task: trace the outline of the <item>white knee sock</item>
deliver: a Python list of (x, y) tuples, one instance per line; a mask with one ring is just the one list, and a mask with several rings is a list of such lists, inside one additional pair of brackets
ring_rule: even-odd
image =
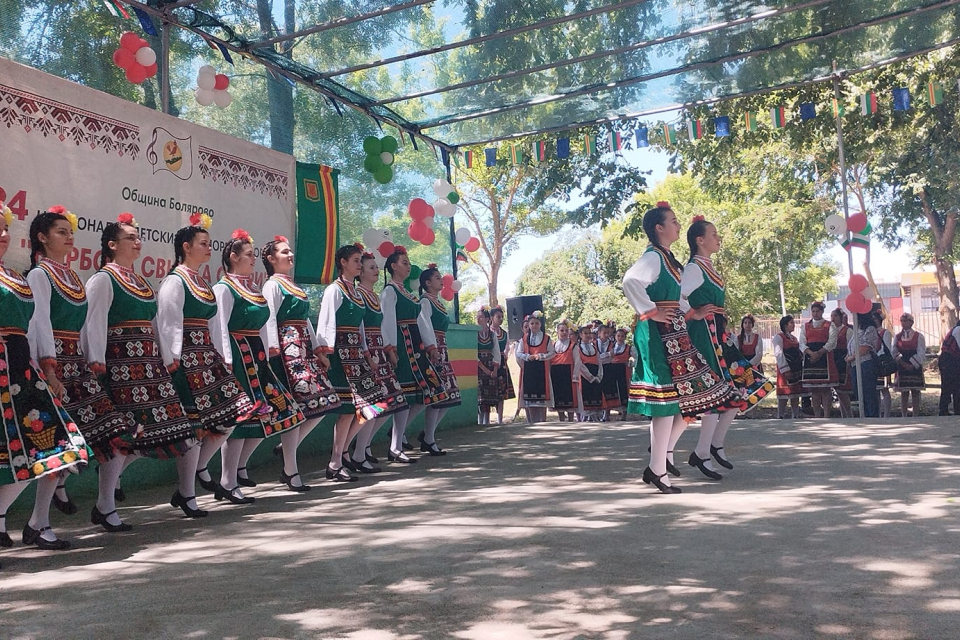
[(711, 444), (715, 448), (719, 449), (724, 447), (725, 438), (728, 431), (738, 412), (737, 410), (730, 410), (720, 414), (719, 420), (716, 431), (714, 432)]
[[(293, 477), (290, 483), (297, 487), (303, 484), (298, 474), (297, 450), (301, 439), (301, 435), (298, 430), (304, 427), (300, 427), (290, 429), (280, 434), (280, 439), (282, 444), (283, 472), (287, 477)], [(320, 419), (311, 419), (307, 424), (312, 423), (311, 429)]]
[(402, 444), (403, 436), (408, 425), (411, 411), (410, 409), (392, 414), (393, 422), (391, 437), (390, 451), (396, 453), (402, 452)]
[[(35, 530), (50, 526), (50, 522), (49, 515), (51, 502), (58, 483), (58, 474), (52, 474), (39, 479), (35, 482), (36, 488), (36, 496), (33, 511), (28, 525)], [(45, 539), (50, 541), (57, 540), (52, 531), (45, 531), (42, 536)]]
[(6, 532), (6, 526), (5, 515), (11, 505), (12, 505), (29, 483), (21, 482), (10, 484), (0, 485), (0, 532)]
[[(673, 416), (661, 416), (652, 418), (650, 429), (651, 453), (649, 465), (651, 470), (655, 475), (659, 476), (666, 473), (666, 465), (667, 453), (673, 421)], [(669, 487), (669, 476), (665, 476), (660, 480)]]
[[(127, 459), (135, 456), (117, 456), (100, 464), (99, 470), (97, 510), (104, 515), (116, 510), (115, 493), (123, 470), (129, 464)], [(116, 525), (122, 523), (118, 515), (114, 514), (107, 517), (107, 522)]]
[(187, 502), (187, 506), (192, 509), (198, 509), (195, 498), (196, 491), (195, 488), (195, 477), (198, 466), (198, 462), (201, 450), (201, 446), (197, 445), (175, 459), (178, 472), (179, 486), (178, 490), (181, 496), (185, 498), (191, 498)]
[(366, 451), (381, 426), (388, 420), (389, 416), (374, 419), (366, 422), (356, 436), (356, 443), (353, 454), (353, 460), (361, 465), (366, 459)]
[(720, 414), (714, 413), (708, 413), (701, 416), (701, 424), (699, 438), (695, 450), (697, 457), (701, 459), (710, 459), (710, 447), (720, 418)]
[(428, 409), (425, 418), (424, 441), (427, 445), (434, 443), (436, 430), (441, 420), (447, 411), (446, 407), (437, 409)]
[(679, 439), (687, 427), (687, 423), (683, 418), (681, 414), (676, 414), (673, 418), (671, 429), (667, 458), (672, 464), (675, 464), (673, 453)]
[[(243, 439), (243, 448), (238, 463), (238, 477), (248, 479), (249, 477), (245, 469), (248, 461), (256, 449), (263, 440), (263, 438), (251, 438), (247, 439)], [(244, 469), (244, 471), (239, 471), (240, 469)]]
[(313, 431), (316, 426), (318, 426), (323, 417), (320, 417), (311, 419), (306, 421), (299, 426), (299, 442), (298, 444), (303, 442), (309, 434)]
[(227, 439), (221, 447), (221, 478), (220, 483), (222, 487), (228, 491), (238, 486), (237, 477), (237, 469), (239, 465), (239, 460), (242, 453), (245, 441), (244, 439)]
[(207, 435), (201, 442), (197, 465), (199, 472), (200, 478), (206, 482), (212, 481), (211, 474), (207, 470), (207, 466), (226, 440), (226, 436), (217, 436)]

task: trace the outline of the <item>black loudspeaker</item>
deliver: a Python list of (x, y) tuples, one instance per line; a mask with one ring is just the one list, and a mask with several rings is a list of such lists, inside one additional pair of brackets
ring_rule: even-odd
[(508, 324), (508, 336), (510, 340), (518, 340), (523, 336), (522, 328), (522, 324), (524, 317), (538, 310), (543, 311), (542, 297), (538, 295), (520, 296), (506, 299), (506, 317)]

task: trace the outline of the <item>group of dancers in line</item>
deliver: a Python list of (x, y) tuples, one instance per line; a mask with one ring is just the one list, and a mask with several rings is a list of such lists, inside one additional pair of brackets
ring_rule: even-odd
[[(50, 504), (71, 515), (79, 509), (66, 493), (65, 479), (96, 457), (99, 489), (90, 522), (112, 533), (133, 528), (118, 517), (115, 503), (125, 497), (119, 481), (124, 468), (138, 457), (175, 458), (180, 483), (169, 502), (191, 519), (208, 516), (196, 503), (195, 482), (221, 500), (240, 505), (255, 502), (240, 489), (258, 484), (246, 474), (246, 462), (264, 439), (278, 437), (274, 452), (284, 459), (279, 481), (293, 493), (311, 489), (300, 479), (296, 448), (326, 414), (337, 414), (326, 479), (347, 483), (381, 470), (369, 447), (374, 436), (390, 417), (394, 421), (387, 460), (405, 465), (418, 461), (406, 455), (405, 431), (411, 419), (426, 409), (425, 426), (419, 437), (420, 451), (433, 456), (445, 455), (434, 436), (445, 411), (460, 404), (460, 392), (446, 348), (447, 312), (438, 297), (443, 285), (441, 272), (432, 264), (419, 277), (419, 296), (405, 287), (412, 268), (405, 249), (399, 246), (384, 264), (389, 276), (379, 296), (373, 292), (381, 274), (375, 259), (359, 245), (341, 246), (336, 254), (337, 280), (325, 289), (316, 329), (310, 321), (307, 294), (292, 281), (294, 253), (286, 237), (276, 236), (261, 248), (261, 259), (269, 277), (260, 291), (251, 278), (257, 261), (252, 237), (242, 229), (235, 230), (222, 251), (223, 276), (213, 287), (199, 274), (211, 257), (210, 217), (195, 214), (174, 236), (175, 266), (156, 291), (133, 269), (143, 247), (135, 219), (126, 212), (102, 231), (99, 270), (84, 284), (66, 262), (73, 247), (76, 217), (60, 205), (38, 215), (30, 223), (31, 266), (25, 277), (0, 263), (0, 400), (5, 434), (0, 439), (0, 548), (13, 546), (6, 527), (6, 511), (27, 485), (36, 480), (35, 508), (21, 535), (23, 543), (52, 551), (70, 548), (50, 529)], [(9, 246), (12, 218), (8, 208), (0, 220), (0, 260)], [(216, 482), (206, 469), (216, 452), (221, 451), (221, 475)]]
[(791, 417), (798, 419), (800, 398), (810, 396), (814, 417), (831, 417), (832, 394), (836, 393), (842, 417), (852, 417), (851, 398), (857, 395), (856, 349), (859, 345), (864, 397), (862, 403), (863, 417), (890, 418), (892, 410), (890, 376), (893, 375), (892, 389), (901, 394), (901, 416), (906, 417), (912, 399), (913, 416), (920, 416), (920, 395), (925, 386), (924, 371), (926, 348), (924, 336), (913, 328), (915, 319), (908, 312), (901, 315), (901, 331), (891, 338), (891, 333), (883, 327), (884, 317), (879, 310), (857, 314), (857, 329), (849, 324), (846, 313), (839, 308), (832, 310), (829, 321), (824, 318), (825, 305), (818, 300), (811, 304), (811, 320), (801, 324), (798, 335), (794, 335), (796, 324), (793, 316), (787, 315), (780, 319), (780, 331), (772, 340), (777, 366), (778, 417), (784, 417), (788, 401)]

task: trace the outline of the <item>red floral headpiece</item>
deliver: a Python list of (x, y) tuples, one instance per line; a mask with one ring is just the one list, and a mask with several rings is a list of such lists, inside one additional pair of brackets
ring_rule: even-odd
[(692, 220), (692, 222), (706, 221), (705, 220), (705, 216), (701, 215), (695, 215)]
[(438, 267), (436, 263), (430, 263), (427, 265), (427, 269), (437, 269)]
[(189, 220), (190, 225), (201, 228), (205, 230), (209, 229), (212, 224), (212, 219), (208, 214), (197, 212), (190, 215)]
[(274, 243), (289, 243), (289, 242), (288, 238), (282, 235), (275, 235), (273, 239)]
[(407, 250), (404, 246), (400, 245), (395, 245), (394, 248), (394, 253), (399, 254), (407, 255)]
[(235, 240), (239, 240), (245, 243), (253, 244), (253, 238), (245, 229), (239, 228), (232, 231), (231, 238)]
[(67, 210), (63, 205), (55, 205), (48, 208), (47, 212), (55, 214), (60, 214), (60, 215), (64, 214)]
[(126, 212), (122, 212), (117, 218), (117, 222), (121, 224), (125, 224), (137, 227), (138, 224), (134, 217), (132, 213)]
[(656, 207), (659, 208), (670, 209), (671, 207), (668, 201), (662, 200), (664, 201), (659, 201), (656, 203)]

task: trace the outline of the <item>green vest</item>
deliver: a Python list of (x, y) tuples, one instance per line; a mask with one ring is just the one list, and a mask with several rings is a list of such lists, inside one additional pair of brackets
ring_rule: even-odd
[[(114, 264), (108, 264), (100, 270), (110, 275), (113, 289), (113, 300), (108, 313), (108, 326), (115, 326), (124, 322), (151, 322), (157, 314), (157, 305), (156, 298), (152, 289), (146, 280), (131, 270), (127, 270)], [(129, 282), (123, 277), (123, 273), (130, 275), (133, 282)]]
[(310, 312), (310, 304), (306, 293), (288, 278), (275, 275), (270, 278), (279, 285), (280, 290), (283, 294), (283, 300), (277, 311), (276, 319), (278, 327), (283, 326), (288, 320), (307, 320)]
[(0, 326), (7, 328), (17, 328), (26, 332), (34, 309), (34, 303), (32, 293), (25, 279), (17, 272), (0, 265), (0, 307), (2, 315)]
[(216, 315), (217, 307), (215, 296), (210, 286), (198, 273), (179, 264), (171, 273), (169, 277), (176, 277), (180, 279), (185, 292), (183, 307), (183, 319), (208, 320)]
[(73, 270), (43, 258), (36, 267), (46, 275), (51, 285), (50, 308), (50, 319), (53, 330), (79, 332), (85, 323), (88, 305), (84, 288), (78, 275)]

